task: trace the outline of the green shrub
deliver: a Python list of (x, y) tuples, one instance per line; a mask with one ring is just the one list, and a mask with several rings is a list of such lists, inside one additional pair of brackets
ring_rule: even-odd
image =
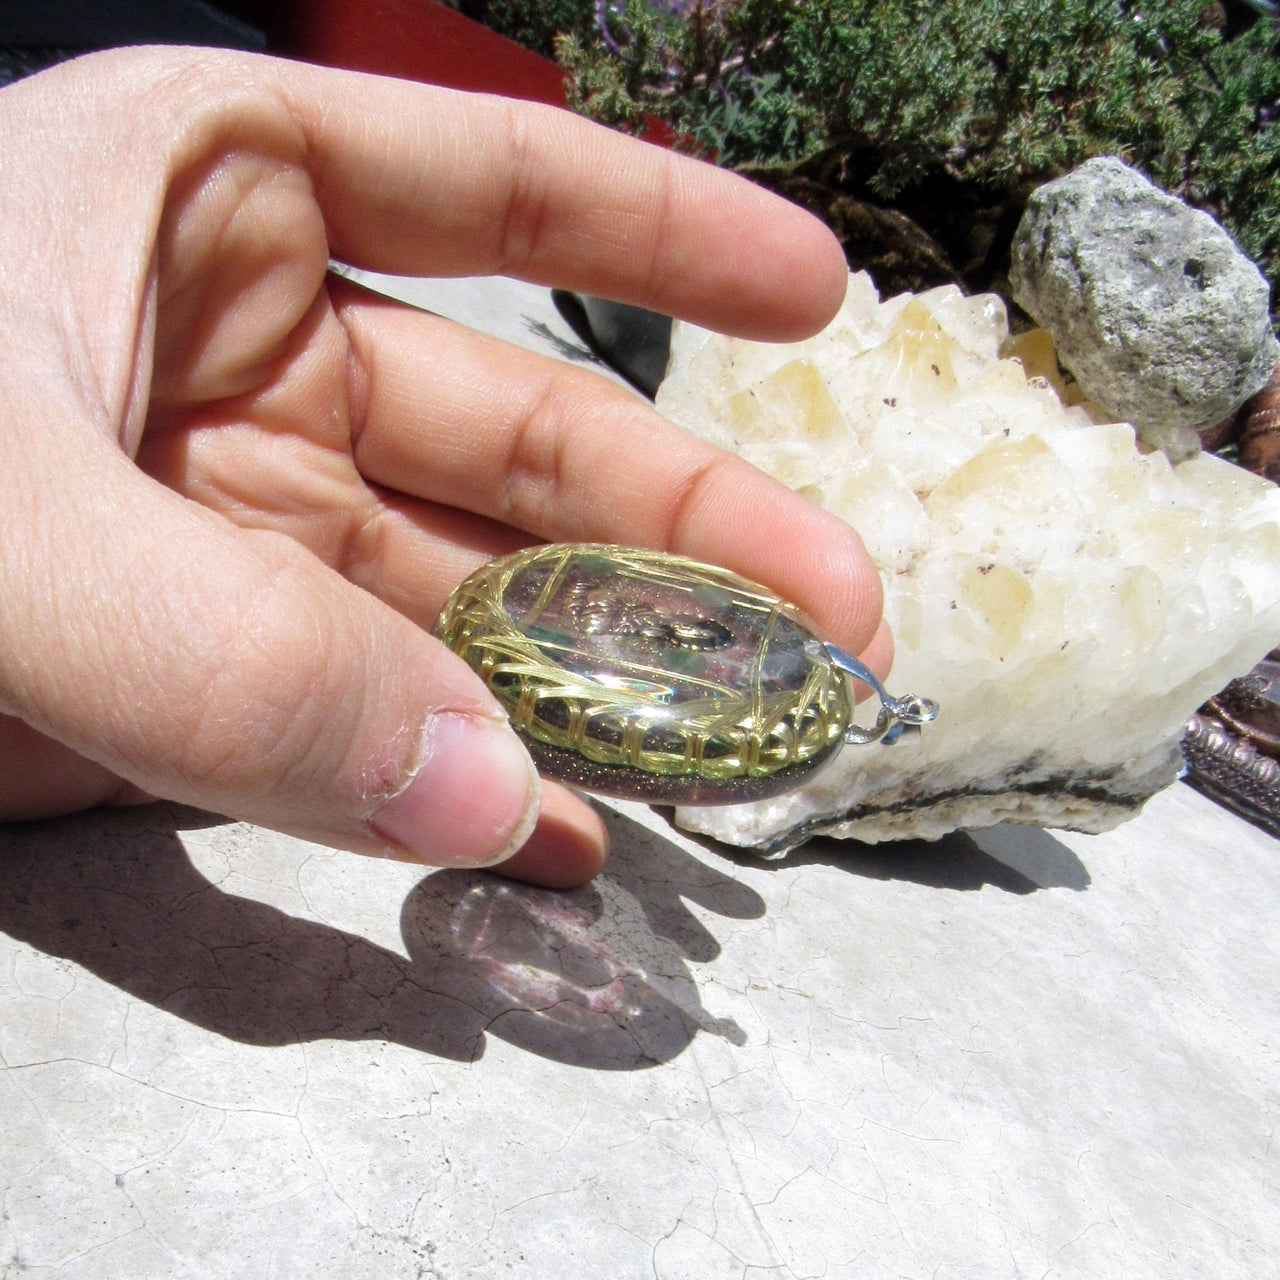
[(614, 126), (639, 131), (647, 114), (661, 118), (718, 161), (763, 177), (808, 166), (854, 196), (907, 209), (949, 250), (956, 244), (955, 221), (981, 209), (1018, 210), (1033, 187), (1100, 153), (1119, 155), (1167, 190), (1214, 214), (1271, 279), (1275, 301), (1280, 295), (1280, 19), (1249, 20), (1227, 38), (1222, 5), (1199, 0), (723, 0), (621, 0), (545, 3), (489, 0), (488, 11), (504, 10), (512, 24), (541, 22), (539, 40), (558, 22), (557, 55), (574, 76), (574, 106)]
[(548, 58), (554, 58), (556, 41), (559, 36), (569, 34), (589, 38), (596, 19), (596, 6), (593, 0), (443, 0), (448, 6)]

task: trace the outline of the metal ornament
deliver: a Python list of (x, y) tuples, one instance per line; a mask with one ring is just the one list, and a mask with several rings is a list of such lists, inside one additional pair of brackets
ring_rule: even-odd
[[(796, 607), (734, 573), (667, 553), (596, 544), (555, 544), (532, 548), (484, 565), (452, 593), (435, 628), (442, 641), (478, 672), (501, 703), (542, 773), (599, 794), (664, 803), (721, 804), (760, 799), (797, 788), (847, 743), (895, 742), (903, 731), (935, 719), (935, 703), (912, 695), (895, 699), (862, 662), (823, 640)], [(869, 686), (881, 704), (872, 726), (857, 725), (849, 675)]]

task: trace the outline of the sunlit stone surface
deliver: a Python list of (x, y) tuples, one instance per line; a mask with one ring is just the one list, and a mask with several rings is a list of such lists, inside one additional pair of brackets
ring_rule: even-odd
[(1140, 453), (1129, 425), (1102, 422), (1089, 405), (1068, 405), (1048, 338), (1039, 331), (1009, 339), (1003, 304), (993, 296), (965, 298), (954, 287), (880, 302), (867, 276), (855, 275), (842, 312), (825, 332), (802, 344), (777, 346), (740, 341), (677, 324), (669, 373), (657, 397), (660, 410), (689, 429), (739, 454), (849, 521), (860, 531), (883, 575), (898, 654), (889, 684), (940, 700), (939, 721), (892, 747), (851, 747), (797, 793), (730, 809), (681, 808), (680, 825), (767, 852), (784, 849), (816, 831), (873, 842), (1012, 821), (1097, 832), (1119, 823), (1179, 773), (1182, 724), (1201, 702), (1262, 657), (1280, 638), (1280, 489), (1217, 458), (1199, 455), (1174, 467), (1163, 453)]

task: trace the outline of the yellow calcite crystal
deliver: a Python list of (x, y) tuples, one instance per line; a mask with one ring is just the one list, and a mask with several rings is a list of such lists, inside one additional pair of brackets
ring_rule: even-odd
[(1182, 725), (1199, 704), (1249, 667), (1280, 639), (1280, 489), (1219, 459), (1202, 455), (1178, 463), (1138, 445), (1131, 425), (1103, 421), (1060, 374), (1049, 337), (1038, 330), (1011, 338), (1001, 300), (947, 288), (880, 301), (868, 277), (852, 275), (844, 307), (826, 331), (798, 345), (751, 344), (678, 323), (658, 407), (673, 420), (754, 463), (855, 525), (882, 573), (897, 650), (892, 682), (939, 699), (943, 713), (927, 732), (883, 752), (846, 752), (796, 794), (726, 810), (681, 809), (681, 823), (729, 841), (768, 850), (788, 847), (814, 831), (869, 840), (923, 835), (1011, 820), (1097, 831), (1119, 822), (1178, 774)]

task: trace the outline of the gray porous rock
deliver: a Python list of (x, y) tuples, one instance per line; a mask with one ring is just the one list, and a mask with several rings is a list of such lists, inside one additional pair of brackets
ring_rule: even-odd
[(1267, 280), (1211, 217), (1168, 195), (1116, 158), (1090, 159), (1073, 172), (1035, 191), (1014, 238), (1010, 276), (1014, 299), (1052, 336), (1062, 363), (1074, 374), (1086, 396), (1117, 418), (1132, 423), (1148, 443), (1167, 448), (1181, 434), (1216, 425), (1266, 383), (1280, 351), (1270, 327)]

